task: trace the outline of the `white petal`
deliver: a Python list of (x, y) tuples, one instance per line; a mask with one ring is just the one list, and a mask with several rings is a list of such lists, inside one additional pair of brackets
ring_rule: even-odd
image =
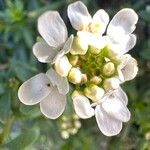
[(67, 36), (67, 30), (66, 26), (64, 22), (57, 11), (48, 11), (46, 12), (42, 15), (39, 17), (38, 22), (38, 30), (41, 35), (48, 44), (53, 47), (57, 47), (55, 48), (62, 46), (66, 40)]
[(85, 42), (85, 45), (87, 42), (87, 44), (95, 47), (100, 49), (104, 48), (105, 45), (106, 47), (106, 39), (101, 36), (96, 35), (89, 32), (83, 31), (78, 31), (77, 34), (81, 39), (81, 40)]
[(94, 114), (94, 110), (91, 106), (89, 101), (85, 96), (77, 95), (79, 96), (74, 96), (73, 98), (73, 102), (74, 108), (76, 113), (80, 118), (85, 119), (92, 117)]
[[(122, 55), (121, 59), (122, 61), (120, 65), (118, 67), (118, 69), (117, 67), (119, 77), (122, 76), (123, 76), (123, 81), (133, 80), (132, 79), (137, 75), (138, 69), (137, 63), (136, 59), (135, 59), (128, 54), (124, 55)], [(122, 77), (121, 78), (122, 80)]]
[(21, 85), (18, 92), (18, 96), (21, 102), (27, 105), (33, 105), (38, 103), (46, 97), (51, 92), (52, 88), (52, 86), (49, 79), (48, 78), (44, 73), (41, 73), (31, 78), (25, 82)]
[(63, 49), (60, 51), (58, 53), (55, 58), (54, 58), (52, 63), (54, 63), (60, 59), (61, 57), (69, 52), (72, 46), (74, 36), (72, 34), (68, 39), (64, 45)]
[(50, 80), (54, 87), (56, 85), (58, 89), (61, 94), (66, 95), (69, 91), (69, 84), (67, 78), (63, 77), (60, 76), (56, 71), (51, 68), (52, 69), (49, 69), (46, 73), (46, 74)]
[(118, 120), (121, 120), (119, 121), (125, 122), (129, 121), (130, 117), (130, 113), (128, 109), (122, 102), (124, 100), (120, 100), (122, 99), (118, 97), (112, 94), (112, 95), (107, 96), (109, 97), (105, 97), (105, 99), (102, 103), (102, 107), (104, 110), (105, 111), (111, 116)]
[(106, 113), (100, 105), (98, 105), (97, 107), (96, 105), (95, 114), (96, 120), (99, 128), (104, 135), (109, 136), (113, 136), (119, 134), (122, 128), (122, 122), (118, 120), (117, 120)]
[(94, 15), (93, 18), (93, 22), (101, 24), (100, 25), (101, 30), (100, 28), (100, 34), (103, 34), (104, 33), (106, 28), (109, 21), (109, 15), (106, 13), (107, 12), (102, 9), (98, 10)]
[(65, 95), (60, 94), (57, 88), (58, 87), (54, 87), (51, 92), (45, 99), (40, 102), (40, 108), (42, 113), (47, 117), (51, 119), (55, 119), (59, 117), (63, 112), (65, 108), (66, 104), (66, 99)]
[(57, 53), (57, 52), (56, 48), (51, 47), (46, 43), (42, 42), (38, 42), (34, 44), (33, 49), (33, 53), (37, 58), (40, 62), (47, 63), (51, 63), (56, 55)]
[(91, 18), (91, 17), (88, 11), (86, 6), (80, 1), (76, 1), (78, 2), (75, 2), (69, 5), (68, 8), (68, 16), (70, 20), (71, 24), (76, 30), (80, 30), (84, 27), (88, 26), (89, 22), (90, 24)]
[(113, 91), (113, 94), (119, 98), (119, 99), (123, 101), (121, 102), (125, 105), (129, 104), (128, 103), (128, 98), (126, 94), (120, 86), (119, 88)]
[(121, 10), (113, 17), (113, 18), (110, 23), (107, 30), (107, 34), (111, 37), (118, 41), (123, 37), (123, 36), (128, 35), (134, 31), (136, 27), (135, 26), (138, 20), (138, 16), (137, 15), (133, 9), (126, 8)]

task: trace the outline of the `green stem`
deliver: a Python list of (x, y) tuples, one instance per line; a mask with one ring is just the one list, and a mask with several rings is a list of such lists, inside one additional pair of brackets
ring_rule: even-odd
[(1, 134), (0, 135), (0, 144), (3, 144), (6, 138), (8, 137), (9, 133), (10, 130), (14, 121), (15, 117), (13, 116), (10, 118), (9, 118), (5, 125)]

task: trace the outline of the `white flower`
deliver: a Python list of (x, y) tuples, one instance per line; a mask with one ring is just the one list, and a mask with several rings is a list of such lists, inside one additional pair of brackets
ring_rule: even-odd
[[(82, 33), (87, 41), (88, 41), (90, 45), (103, 48), (107, 43), (107, 45), (110, 49), (112, 51), (111, 54), (116, 55), (121, 55), (127, 52), (134, 47), (134, 46), (136, 42), (136, 36), (131, 33), (135, 30), (135, 26), (138, 20), (138, 16), (137, 15), (133, 9), (127, 8), (120, 10), (113, 18), (108, 25), (109, 20), (109, 16), (105, 11), (101, 9), (96, 12), (92, 18), (88, 11), (86, 6), (82, 3), (83, 2), (78, 1), (73, 3), (68, 6), (68, 16), (72, 25), (74, 28)], [(106, 35), (102, 39), (101, 35), (105, 32), (106, 28), (107, 27)], [(97, 34), (99, 36), (93, 36), (93, 34)]]
[[(95, 115), (96, 120), (99, 128), (104, 135), (109, 136), (113, 136), (119, 134), (122, 128), (122, 122), (127, 122), (130, 118), (130, 113), (127, 107), (126, 107), (128, 100), (126, 95), (122, 89), (120, 88), (117, 89), (106, 94), (105, 95), (101, 100), (95, 103), (91, 104), (90, 105), (90, 101), (84, 95), (78, 94), (73, 95), (73, 102), (75, 111), (80, 118), (86, 119), (91, 117)], [(94, 106), (96, 106), (94, 111)]]
[[(59, 58), (60, 59), (67, 53), (68, 53), (71, 48), (73, 39), (73, 38), (72, 34), (68, 39), (68, 34), (66, 26), (64, 22), (57, 11), (47, 11), (39, 17), (38, 22), (38, 30), (40, 34), (46, 42), (37, 42), (33, 47), (33, 52), (34, 54), (40, 62), (47, 63), (52, 63), (59, 62)], [(61, 67), (60, 65), (59, 68)]]
[(25, 82), (21, 85), (18, 91), (18, 96), (21, 102), (26, 105), (34, 105), (38, 103), (40, 103), (40, 108), (42, 113), (47, 117), (51, 119), (55, 119), (59, 117), (63, 112), (65, 108), (66, 102), (66, 96), (64, 96), (68, 93), (69, 89), (69, 85), (67, 79), (65, 78), (60, 77), (53, 69), (49, 69), (46, 73), (47, 74), (41, 73), (36, 75)]
[(85, 45), (91, 45), (96, 47), (97, 48), (102, 49), (105, 45), (105, 40), (99, 37), (105, 32), (105, 30), (109, 21), (109, 17), (107, 13), (102, 9), (98, 10), (94, 15), (92, 18), (88, 11), (86, 6), (80, 1), (78, 1), (73, 3), (68, 6), (68, 16), (73, 27), (78, 31), (77, 34), (81, 39), (85, 41), (84, 44)]
[(121, 62), (117, 69), (118, 73), (119, 79), (123, 82), (130, 80), (132, 80), (137, 74), (138, 70), (137, 61), (132, 57), (130, 56), (132, 55), (126, 54), (124, 56), (123, 54), (120, 58)]
[(131, 33), (135, 30), (136, 26), (135, 26), (138, 20), (138, 16), (133, 9), (127, 8), (123, 8), (125, 9), (120, 10), (113, 18), (110, 22), (107, 28), (106, 36), (105, 37), (108, 43), (109, 48), (111, 49), (114, 54), (116, 54), (121, 55), (126, 53), (131, 49), (133, 48), (136, 43), (136, 36)]
[(88, 11), (86, 6), (80, 1), (78, 1), (73, 3), (68, 6), (68, 16), (72, 25), (76, 30), (81, 31), (85, 31), (93, 33), (101, 34), (102, 35), (105, 31), (107, 25), (109, 21), (109, 17), (107, 13), (102, 9), (99, 10), (94, 14), (93, 19), (91, 16)]

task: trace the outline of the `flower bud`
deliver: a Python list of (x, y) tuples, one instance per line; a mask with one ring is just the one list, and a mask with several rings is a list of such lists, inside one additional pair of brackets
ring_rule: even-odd
[(79, 56), (77, 55), (70, 55), (69, 57), (69, 61), (72, 66), (73, 66), (77, 65), (79, 58)]
[(79, 69), (74, 67), (70, 70), (68, 77), (68, 79), (71, 83), (76, 84), (80, 83), (81, 81), (82, 74), (81, 73)]
[(86, 54), (86, 53), (88, 49), (88, 45), (87, 41), (82, 38), (81, 39), (78, 35), (77, 37), (74, 37), (74, 38), (71, 50), (70, 51), (71, 54), (74, 55), (79, 55), (77, 54), (82, 55)]
[(90, 45), (89, 48), (90, 52), (94, 54), (99, 54), (102, 49), (96, 47), (92, 45)]
[(92, 82), (97, 85), (102, 81), (101, 77), (97, 76), (93, 76), (90, 80)]
[(69, 131), (71, 135), (75, 135), (78, 131), (78, 129), (74, 128), (70, 129), (69, 130)]
[(69, 137), (69, 133), (66, 131), (62, 131), (61, 133), (61, 137), (64, 139), (68, 139)]
[(83, 84), (87, 82), (87, 75), (85, 74), (81, 74), (81, 84)]
[(93, 85), (89, 87), (86, 87), (84, 91), (86, 96), (92, 100), (94, 102), (101, 99), (102, 98), (104, 94), (104, 90), (96, 85)]
[(82, 95), (84, 95), (79, 91), (75, 90), (72, 94), (71, 98), (72, 96), (72, 99), (77, 96)]
[(118, 81), (120, 80), (114, 77), (106, 79), (105, 78), (103, 85), (104, 89), (108, 91), (110, 90), (117, 89), (119, 87), (119, 83), (121, 83)]
[(115, 66), (112, 62), (108, 62), (103, 66), (103, 70), (102, 71), (105, 76), (110, 76), (114, 74), (115, 72)]
[(79, 129), (81, 126), (81, 122), (78, 120), (77, 119), (74, 123), (76, 129), (77, 127)]
[(72, 66), (69, 62), (67, 56), (63, 55), (65, 56), (63, 56), (58, 60), (56, 61), (55, 66), (54, 66), (57, 73), (61, 76), (65, 77), (69, 74), (68, 73), (70, 70)]

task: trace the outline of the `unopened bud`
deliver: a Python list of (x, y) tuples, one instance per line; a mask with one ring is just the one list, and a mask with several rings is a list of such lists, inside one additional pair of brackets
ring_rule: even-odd
[(75, 90), (72, 94), (72, 96), (71, 94), (72, 99), (77, 96), (82, 95), (83, 97), (83, 93), (80, 91)]
[(69, 137), (69, 133), (66, 131), (62, 131), (61, 133), (61, 137), (64, 139), (68, 139)]
[(70, 55), (69, 57), (69, 61), (72, 66), (73, 66), (77, 65), (79, 58), (79, 56), (77, 55)]
[(85, 95), (89, 98), (94, 102), (101, 99), (103, 97), (104, 93), (104, 92), (103, 88), (101, 88), (96, 85), (93, 85), (89, 87), (86, 87), (84, 91), (85, 91)]
[(97, 76), (93, 76), (90, 80), (92, 82), (97, 85), (102, 81), (101, 77)]
[(117, 89), (119, 87), (119, 83), (120, 83), (118, 78), (113, 77), (111, 78), (105, 79), (104, 82), (103, 86), (105, 90), (109, 91), (110, 90)]
[(79, 69), (74, 67), (70, 70), (68, 77), (68, 79), (71, 83), (76, 84), (80, 83), (81, 81), (81, 75), (82, 75)]
[(89, 48), (90, 52), (94, 54), (99, 54), (102, 49), (98, 48), (94, 46), (90, 45)]
[(83, 84), (87, 82), (87, 75), (86, 74), (82, 74), (81, 77), (81, 84)]
[(78, 129), (74, 128), (70, 129), (69, 131), (71, 135), (75, 135), (78, 131)]
[(88, 45), (87, 41), (82, 38), (82, 39), (78, 36), (76, 37), (74, 37), (74, 38), (71, 50), (70, 51), (71, 54), (74, 55), (79, 55), (77, 54), (82, 55), (86, 54), (86, 53), (88, 49)]
[(57, 73), (61, 76), (65, 77), (69, 74), (68, 73), (70, 70), (72, 66), (69, 62), (67, 56), (64, 56), (62, 57), (58, 60), (56, 61), (55, 66), (54, 66)]
[(75, 127), (79, 129), (81, 126), (81, 122), (78, 120), (77, 119), (74, 123)]
[(103, 73), (104, 75), (109, 77), (110, 76), (114, 74), (115, 72), (115, 65), (111, 62), (107, 62), (103, 67)]

